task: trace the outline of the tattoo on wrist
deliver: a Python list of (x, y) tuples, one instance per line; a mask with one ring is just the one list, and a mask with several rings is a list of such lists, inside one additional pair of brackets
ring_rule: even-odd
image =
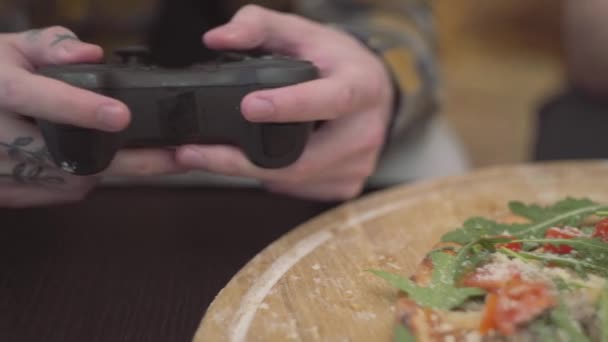
[(79, 40), (75, 35), (71, 34), (56, 34), (56, 37), (54, 41), (52, 42), (51, 42), (50, 46), (53, 47), (66, 40), (72, 40), (79, 41)]
[(10, 143), (0, 142), (0, 148), (5, 149), (8, 153), (10, 159), (16, 162), (12, 170), (11, 174), (0, 174), (0, 178), (9, 178), (20, 184), (37, 185), (62, 185), (66, 183), (66, 179), (62, 177), (59, 171), (51, 161), (49, 154), (45, 146), (36, 150), (29, 150), (25, 148), (30, 145), (35, 140), (30, 137), (19, 137)]

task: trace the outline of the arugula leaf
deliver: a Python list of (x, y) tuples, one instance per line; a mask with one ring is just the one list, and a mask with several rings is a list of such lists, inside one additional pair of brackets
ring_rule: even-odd
[(566, 281), (562, 278), (556, 277), (557, 278), (553, 278), (553, 281), (559, 291), (569, 291), (572, 289)]
[(484, 250), (496, 251), (496, 246), (497, 244), (514, 242), (513, 241), (513, 239), (509, 237), (493, 237), (489, 238), (482, 238), (477, 241), (477, 244), (482, 247), (486, 249)]
[[(525, 239), (511, 240), (514, 243), (520, 243), (534, 245), (542, 244), (563, 245), (571, 246), (574, 250), (571, 254), (560, 256), (552, 254), (543, 254), (535, 253), (531, 254), (524, 252), (520, 253), (504, 248), (499, 248), (498, 251), (513, 258), (518, 258), (523, 261), (530, 259), (556, 262), (566, 266), (573, 267), (578, 271), (583, 270), (591, 270), (599, 273), (603, 275), (608, 273), (608, 244), (598, 239), (586, 238), (562, 239), (536, 239)], [(509, 241), (509, 240), (501, 241), (501, 238), (490, 238), (477, 240), (462, 247), (458, 254), (467, 253), (474, 249), (471, 244), (484, 248), (481, 250), (476, 250), (472, 256), (467, 256), (471, 260), (477, 260), (485, 258), (489, 252), (496, 251), (496, 244)], [(457, 265), (457, 274), (461, 273), (471, 266), (476, 266), (476, 263), (470, 266), (471, 262), (467, 260), (466, 262), (459, 262)]]
[(567, 341), (580, 342), (590, 341), (589, 337), (585, 335), (579, 323), (575, 320), (571, 318), (567, 308), (562, 301), (558, 306), (547, 314), (542, 315), (536, 319), (529, 325), (529, 329), (534, 335), (534, 341), (558, 341), (563, 340)]
[(529, 327), (530, 331), (534, 334), (534, 341), (554, 341), (558, 340), (555, 333), (555, 327), (551, 325), (548, 315), (544, 315), (532, 322)]
[[(545, 208), (546, 212), (546, 216), (542, 219), (538, 220), (532, 220), (532, 223), (525, 229), (515, 232), (513, 235), (521, 237), (542, 237), (547, 229), (553, 226), (560, 225), (565, 225), (576, 226), (586, 217), (593, 214), (598, 210), (607, 210), (608, 206), (597, 204), (587, 200), (578, 200), (569, 198), (559, 202), (552, 206)], [(532, 214), (528, 211), (516, 206), (516, 214), (524, 216), (536, 217), (540, 217), (539, 213)]]
[[(608, 244), (596, 239), (586, 238), (564, 239), (525, 239), (513, 240), (497, 237), (499, 238), (483, 238), (469, 243), (460, 248), (456, 256), (455, 271), (455, 280), (457, 280), (464, 274), (474, 268), (480, 263), (487, 259), (491, 253), (497, 251), (506, 255), (512, 258), (517, 258), (523, 261), (527, 261), (531, 259), (547, 262), (554, 262), (561, 265), (573, 268), (578, 272), (589, 271), (608, 276)], [(528, 244), (533, 246), (548, 243), (555, 245), (567, 245), (571, 246), (576, 250), (571, 254), (563, 256), (551, 254), (529, 253), (524, 251), (520, 253), (504, 248), (496, 248), (497, 244), (506, 242), (519, 242), (524, 244)]]
[(465, 257), (457, 263), (453, 269), (453, 279), (456, 284), (463, 276), (473, 271), (483, 262), (489, 260), (491, 256), (491, 252), (483, 250), (470, 255)]
[(485, 218), (475, 217), (465, 221), (462, 227), (447, 233), (442, 236), (441, 241), (446, 242), (454, 242), (463, 245), (475, 240), (485, 237), (502, 235), (506, 232), (510, 233), (522, 230), (528, 228), (528, 225), (522, 224), (502, 224)]
[[(576, 199), (569, 197), (555, 203), (551, 206), (543, 207), (535, 204), (527, 205), (518, 201), (511, 201), (508, 205), (512, 213), (527, 218), (531, 221), (535, 222), (548, 220), (567, 212), (574, 211), (578, 209), (584, 208), (597, 205), (598, 204), (588, 199)], [(582, 220), (582, 217), (570, 216), (560, 223), (566, 225), (574, 225)]]
[(564, 303), (560, 301), (558, 307), (551, 311), (550, 316), (552, 322), (567, 336), (567, 340), (569, 341), (586, 342), (591, 340), (583, 332), (580, 325), (576, 320), (572, 319), (569, 313), (567, 308)]
[(415, 342), (416, 340), (414, 336), (406, 326), (400, 324), (396, 326), (395, 331), (395, 342)]
[(553, 255), (552, 259), (549, 260), (551, 254), (541, 254), (533, 253), (535, 257), (525, 252), (519, 254), (511, 253), (512, 257), (518, 255), (538, 260), (545, 261), (551, 261), (563, 266), (571, 267), (576, 271), (580, 273), (583, 271), (590, 271), (608, 278), (608, 244), (597, 239), (585, 238), (576, 238), (572, 239), (531, 239), (513, 240), (517, 242), (537, 243), (557, 245), (566, 245), (571, 246), (574, 250), (571, 254), (560, 256)]
[(575, 251), (577, 257), (588, 262), (600, 265), (604, 265), (608, 264), (608, 244), (598, 239), (584, 238), (575, 238), (571, 239), (533, 239), (515, 240), (515, 242), (527, 242), (546, 243), (554, 245), (567, 245), (572, 247)]
[(579, 228), (585, 235), (590, 236), (595, 232), (595, 226), (584, 226)]
[(608, 342), (608, 283), (603, 290), (600, 300), (598, 316), (601, 333), (600, 342)]
[(525, 263), (529, 262), (529, 259), (527, 259), (516, 252), (510, 249), (506, 248), (500, 248), (498, 251), (502, 253), (515, 259), (516, 258), (524, 262)]
[(599, 211), (594, 214), (601, 217), (607, 217), (608, 215), (608, 211)]
[(421, 306), (426, 307), (449, 310), (460, 305), (470, 297), (480, 296), (486, 293), (482, 289), (467, 287), (460, 288), (455, 286), (454, 280), (456, 256), (446, 253), (438, 252), (431, 254), (433, 265), (433, 272), (430, 283), (427, 287), (421, 287), (409, 279), (388, 272), (377, 270), (369, 270), (374, 274), (388, 281), (390, 284), (407, 293), (409, 297)]
[(572, 291), (578, 289), (586, 288), (586, 286), (572, 281), (567, 281), (564, 279), (559, 277), (555, 277), (552, 279), (554, 283), (559, 291)]
[(512, 252), (526, 259), (542, 261), (543, 262), (552, 263), (557, 265), (571, 268), (583, 276), (585, 275), (584, 271), (592, 272), (604, 277), (608, 277), (608, 265), (598, 265), (574, 258), (571, 257), (559, 256), (553, 254), (549, 254), (525, 252), (516, 252), (512, 251)]
[(452, 278), (455, 283), (463, 276), (477, 267), (481, 263), (488, 260), (492, 252), (496, 250), (496, 244), (509, 242), (512, 239), (503, 237), (497, 237), (493, 238), (482, 238), (468, 243), (459, 249), (455, 260), (452, 274)]
[(531, 223), (521, 224), (504, 224), (480, 217), (474, 217), (465, 221), (462, 227), (447, 233), (442, 236), (441, 241), (446, 242), (454, 242), (463, 245), (480, 238), (501, 235), (507, 233), (521, 238), (526, 237), (543, 237), (547, 229), (553, 226), (560, 225), (577, 225), (586, 217), (595, 213), (599, 210), (608, 210), (608, 206), (597, 204), (587, 199), (581, 199), (567, 198), (550, 206), (543, 207), (536, 205), (526, 205), (517, 201), (513, 201), (509, 203), (510, 210), (515, 214), (529, 219)]

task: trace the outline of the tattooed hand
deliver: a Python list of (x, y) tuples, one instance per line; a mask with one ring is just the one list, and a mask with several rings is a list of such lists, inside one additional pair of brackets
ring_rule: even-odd
[[(101, 60), (103, 52), (100, 47), (82, 42), (70, 31), (60, 26), (14, 34), (0, 34), (0, 206), (20, 207), (79, 200), (95, 185), (99, 177), (78, 177), (66, 174), (55, 168), (49, 159), (39, 131), (29, 118), (42, 118), (52, 121), (112, 132), (125, 129), (130, 120), (129, 110), (124, 104), (110, 98), (91, 92), (73, 87), (61, 82), (35, 75), (34, 71), (43, 65), (95, 62)], [(178, 172), (182, 170), (174, 161), (173, 153), (163, 150), (141, 150), (119, 152), (113, 163), (106, 173), (120, 176), (151, 175)]]
[(314, 132), (301, 158), (291, 166), (278, 170), (266, 170), (255, 166), (237, 149), (226, 146), (186, 146), (178, 151), (177, 159), (183, 164), (233, 176), (251, 177), (261, 180), (269, 190), (294, 196), (323, 200), (342, 200), (352, 198), (360, 194), (367, 179), (375, 170), (384, 141), (393, 104), (393, 90), (388, 73), (380, 59), (348, 34), (300, 17), (269, 10), (251, 4), (242, 8), (229, 23), (205, 34), (204, 41), (211, 48), (221, 50), (245, 50), (259, 48), (312, 61), (321, 69), (322, 79), (293, 86), (255, 92), (246, 96), (241, 105), (243, 113), (248, 120), (255, 122), (277, 122), (324, 121), (324, 126)]

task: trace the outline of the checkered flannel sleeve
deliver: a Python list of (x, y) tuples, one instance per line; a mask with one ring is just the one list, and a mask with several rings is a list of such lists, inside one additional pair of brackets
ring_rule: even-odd
[(431, 8), (427, 1), (416, 0), (296, 0), (296, 8), (299, 13), (312, 19), (341, 28), (356, 36), (368, 47), (382, 58), (392, 76), (397, 95), (388, 138), (390, 141), (410, 132), (436, 113), (438, 105), (438, 70), (435, 53), (435, 38)]

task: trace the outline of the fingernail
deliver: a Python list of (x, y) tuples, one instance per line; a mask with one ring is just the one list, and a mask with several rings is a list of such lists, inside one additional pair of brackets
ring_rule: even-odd
[(251, 119), (262, 119), (270, 117), (275, 114), (275, 109), (274, 104), (270, 101), (265, 99), (257, 98), (249, 102), (247, 113), (247, 117)]
[(105, 128), (113, 131), (118, 130), (124, 128), (124, 115), (125, 115), (123, 106), (116, 104), (107, 104), (100, 107), (97, 111), (97, 118), (98, 122), (102, 124)]

